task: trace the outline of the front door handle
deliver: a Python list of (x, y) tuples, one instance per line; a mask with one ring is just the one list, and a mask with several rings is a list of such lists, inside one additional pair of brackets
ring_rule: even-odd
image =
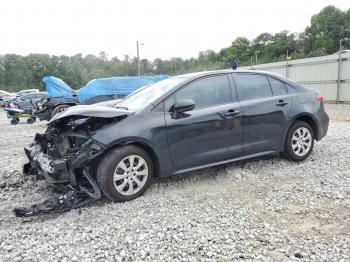
[(276, 106), (284, 106), (288, 104), (289, 103), (283, 100), (279, 100), (276, 104)]
[(231, 116), (235, 116), (240, 114), (240, 111), (236, 111), (232, 109), (231, 109), (223, 115), (226, 117)]

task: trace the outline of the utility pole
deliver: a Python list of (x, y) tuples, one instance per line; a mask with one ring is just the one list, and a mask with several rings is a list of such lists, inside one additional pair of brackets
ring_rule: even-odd
[(350, 39), (350, 38), (343, 38), (339, 40), (339, 52), (343, 51), (342, 50), (342, 42), (345, 41), (349, 41)]
[(343, 38), (339, 40), (339, 49), (338, 56), (339, 54), (338, 61), (338, 69), (337, 86), (337, 91), (336, 102), (339, 103), (340, 101), (340, 89), (341, 85), (342, 67), (342, 55), (341, 57), (342, 49), (342, 42), (345, 41), (349, 41), (350, 39), (350, 38)]
[(128, 64), (128, 57), (129, 59), (128, 55), (125, 55), (124, 58), (125, 58), (126, 72), (127, 77), (129, 74), (129, 64), (128, 66), (129, 62)]
[(258, 63), (258, 53), (260, 53), (260, 51), (255, 51), (255, 58), (256, 66)]
[(139, 50), (139, 43), (140, 42), (136, 41), (137, 49), (137, 58), (138, 72), (138, 76), (140, 76), (140, 65)]
[(139, 49), (139, 45), (145, 45), (142, 43), (139, 44), (139, 41), (136, 41), (137, 51), (137, 58), (138, 72), (138, 76), (142, 75), (141, 74), (141, 67), (140, 62)]

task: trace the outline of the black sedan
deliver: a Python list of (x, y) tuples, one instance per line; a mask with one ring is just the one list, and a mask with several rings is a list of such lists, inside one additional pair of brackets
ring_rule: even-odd
[(281, 153), (286, 158), (292, 161), (303, 161), (311, 154), (315, 141), (321, 140), (327, 133), (329, 119), (324, 109), (323, 96), (292, 81), (271, 73), (256, 71), (239, 71), (226, 70), (222, 71), (204, 72), (177, 76), (156, 83), (128, 96), (113, 107), (95, 106), (75, 106), (53, 117), (49, 123), (45, 134), (37, 134), (34, 144), (25, 149), (30, 162), (25, 168), (54, 183), (65, 183), (75, 186), (90, 185), (94, 191), (101, 191), (109, 199), (115, 201), (128, 201), (142, 195), (151, 182), (152, 177), (178, 174), (240, 160)]

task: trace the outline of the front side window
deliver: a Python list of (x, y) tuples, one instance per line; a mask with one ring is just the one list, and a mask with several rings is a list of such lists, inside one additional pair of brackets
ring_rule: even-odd
[(213, 76), (194, 81), (180, 90), (173, 96), (166, 100), (165, 107), (168, 111), (173, 104), (182, 99), (189, 99), (195, 101), (196, 108), (200, 108), (224, 104), (232, 102), (231, 92), (230, 87), (229, 81), (227, 75), (220, 75), (216, 76)]
[(271, 86), (273, 94), (274, 95), (282, 95), (287, 93), (286, 85), (283, 83), (273, 78), (269, 77), (269, 79)]
[(272, 96), (272, 93), (270, 85), (268, 80), (266, 76), (261, 75), (247, 74), (235, 74), (234, 77), (238, 95), (239, 100), (242, 101), (255, 99), (260, 98), (268, 97)]

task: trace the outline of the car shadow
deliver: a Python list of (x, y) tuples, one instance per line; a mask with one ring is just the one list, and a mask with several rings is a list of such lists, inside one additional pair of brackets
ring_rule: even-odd
[(189, 180), (195, 180), (212, 179), (226, 171), (228, 169), (244, 169), (248, 164), (252, 164), (264, 161), (272, 160), (276, 159), (277, 161), (281, 160), (280, 156), (275, 156), (263, 156), (252, 159), (244, 160), (237, 161), (233, 162), (212, 167), (202, 169), (181, 174), (164, 177), (155, 177), (153, 180), (153, 184), (165, 184), (173, 182), (179, 182)]

